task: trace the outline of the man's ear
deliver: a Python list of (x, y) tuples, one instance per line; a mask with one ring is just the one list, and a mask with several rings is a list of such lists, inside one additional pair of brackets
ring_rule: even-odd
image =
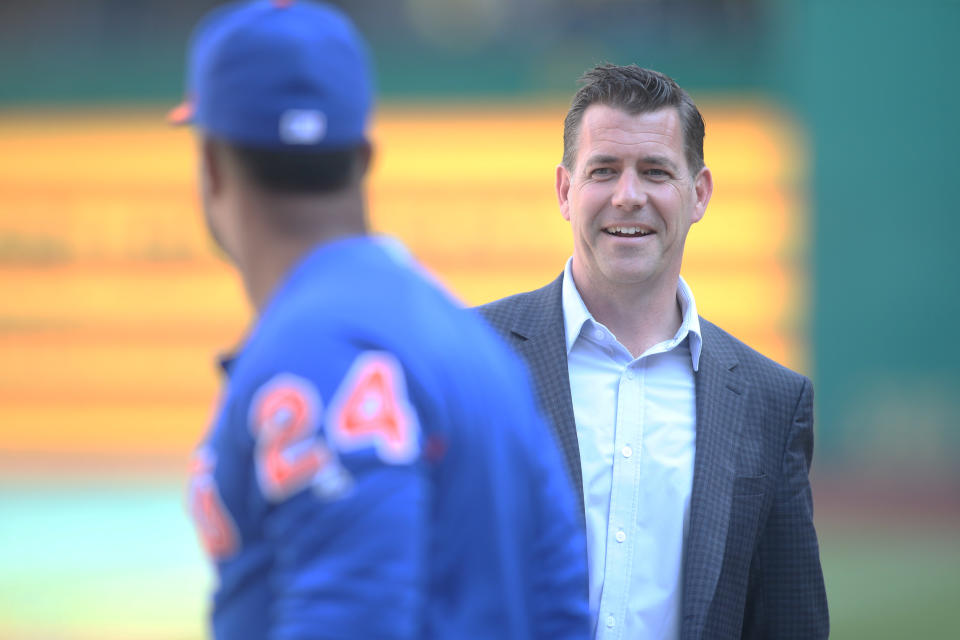
[(357, 175), (362, 178), (371, 170), (374, 157), (374, 152), (372, 144), (368, 142), (363, 142), (360, 146), (358, 150), (356, 162)]
[(570, 184), (571, 184), (569, 172), (563, 164), (559, 164), (556, 168), (556, 190), (558, 201), (563, 218), (568, 221), (570, 220), (569, 195)]
[(694, 181), (695, 199), (693, 215), (690, 222), (698, 222), (704, 215), (713, 191), (713, 183), (712, 174), (708, 167), (703, 167), (698, 173)]
[(216, 142), (205, 136), (198, 139), (200, 165), (199, 170), (201, 183), (205, 199), (221, 194), (224, 188), (224, 182), (223, 151)]

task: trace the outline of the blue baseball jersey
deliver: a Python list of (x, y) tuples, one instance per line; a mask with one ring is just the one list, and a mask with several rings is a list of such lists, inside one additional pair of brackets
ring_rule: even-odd
[(227, 365), (228, 379), (211, 432), (193, 460), (189, 506), (204, 545), (215, 561), (219, 582), (213, 601), (212, 626), (216, 638), (323, 638), (580, 639), (588, 636), (585, 548), (572, 490), (551, 436), (537, 412), (526, 371), (479, 317), (456, 306), (392, 245), (380, 238), (354, 237), (319, 246), (295, 267), (273, 295), (238, 355)]

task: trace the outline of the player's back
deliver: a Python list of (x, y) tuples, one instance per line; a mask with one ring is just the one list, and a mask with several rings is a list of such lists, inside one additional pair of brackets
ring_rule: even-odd
[[(552, 439), (536, 412), (525, 371), (478, 317), (457, 307), (380, 241), (365, 238), (342, 241), (320, 249), (298, 267), (265, 311), (239, 362), (231, 384), (243, 415), (259, 415), (278, 375), (313, 388), (324, 449), (331, 462), (292, 492), (271, 494), (255, 461), (263, 443), (239, 441), (238, 454), (255, 460), (247, 473), (260, 479), (246, 484), (259, 496), (232, 499), (265, 504), (238, 518), (237, 527), (252, 542), (246, 550), (258, 560), (231, 574), (218, 599), (218, 615), (235, 618), (229, 628), (243, 628), (252, 601), (268, 599), (269, 625), (275, 637), (570, 638), (587, 636), (585, 553), (570, 488)], [(254, 596), (256, 575), (270, 574), (271, 587)], [(235, 482), (244, 484), (242, 467), (234, 467)]]

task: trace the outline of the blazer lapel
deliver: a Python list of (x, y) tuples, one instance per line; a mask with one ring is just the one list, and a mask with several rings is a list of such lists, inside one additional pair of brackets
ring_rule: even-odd
[(562, 450), (571, 479), (583, 514), (583, 495), (580, 456), (570, 390), (562, 304), (562, 274), (555, 281), (525, 297), (511, 329), (514, 346), (526, 361), (537, 384), (538, 398), (552, 425), (558, 444)]
[(743, 419), (745, 384), (736, 371), (738, 363), (733, 351), (728, 348), (722, 335), (714, 326), (701, 318), (703, 341), (699, 370), (696, 374), (696, 446), (690, 514), (690, 525), (684, 560), (684, 569), (681, 638), (698, 638), (710, 606), (722, 566), (729, 523), (736, 464), (737, 445)]

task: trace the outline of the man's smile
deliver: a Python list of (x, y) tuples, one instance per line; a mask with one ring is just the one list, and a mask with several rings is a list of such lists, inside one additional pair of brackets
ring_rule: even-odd
[(625, 237), (629, 238), (642, 237), (652, 234), (653, 231), (644, 227), (633, 225), (614, 225), (605, 227), (602, 230), (603, 232), (616, 237)]

